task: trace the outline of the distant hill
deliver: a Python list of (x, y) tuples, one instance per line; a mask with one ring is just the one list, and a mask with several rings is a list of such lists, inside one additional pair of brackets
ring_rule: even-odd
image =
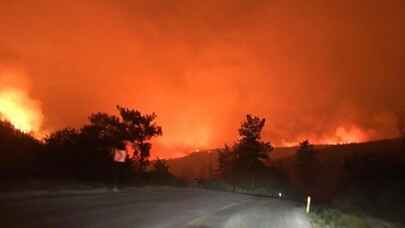
[[(374, 141), (362, 143), (344, 144), (338, 145), (315, 145), (318, 157), (321, 161), (326, 173), (332, 177), (337, 179), (336, 175), (342, 175), (342, 171), (345, 161), (355, 156), (359, 159), (375, 160), (385, 164), (404, 160), (405, 152), (402, 152), (404, 145), (400, 139), (388, 139), (386, 140)], [(186, 179), (201, 178), (206, 178), (215, 174), (217, 169), (217, 149), (190, 153), (189, 155), (179, 158), (167, 160), (171, 172), (175, 175)], [(293, 159), (298, 147), (280, 147), (274, 149), (271, 153), (271, 165), (276, 167), (284, 172), (292, 178), (294, 171), (292, 167)]]
[[(206, 178), (216, 173), (217, 167), (217, 163), (218, 155), (217, 153), (218, 149), (214, 149), (210, 150), (206, 150), (197, 152), (193, 152), (183, 157), (168, 160), (169, 167), (171, 172), (175, 175), (186, 179), (201, 178)], [(281, 161), (290, 159), (295, 153), (298, 147), (279, 147), (274, 149), (271, 153), (271, 159), (274, 161), (281, 162)]]
[[(206, 150), (197, 152), (193, 152), (183, 157), (168, 160), (168, 164), (172, 173), (177, 176), (185, 179), (190, 180), (194, 178), (208, 178), (208, 177), (216, 174), (217, 170), (218, 149), (213, 149), (211, 150)], [(280, 147), (274, 149), (271, 153), (271, 158), (275, 161), (280, 161), (291, 158), (295, 153), (298, 147)]]
[(216, 150), (205, 150), (207, 151), (194, 152), (190, 153), (190, 154), (180, 158), (170, 159), (167, 162), (169, 166), (170, 172), (176, 176), (187, 180), (191, 180), (195, 178), (207, 178), (214, 175), (217, 169), (217, 163), (218, 155)]

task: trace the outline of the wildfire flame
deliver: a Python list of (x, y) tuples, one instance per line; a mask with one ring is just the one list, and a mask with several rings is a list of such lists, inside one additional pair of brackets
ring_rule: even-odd
[(344, 127), (346, 126), (340, 126), (332, 133), (327, 135), (319, 136), (310, 135), (305, 137), (301, 136), (298, 141), (289, 141), (283, 140), (280, 146), (287, 147), (291, 147), (299, 145), (299, 143), (305, 140), (309, 140), (312, 144), (330, 145), (345, 144), (365, 142), (365, 141), (369, 140), (369, 134), (365, 131), (356, 126)]
[(12, 88), (0, 90), (0, 119), (9, 121), (18, 129), (26, 133), (38, 133), (40, 129), (43, 117), (41, 112), (40, 107), (38, 102), (29, 98), (27, 94), (23, 91), (18, 89)]

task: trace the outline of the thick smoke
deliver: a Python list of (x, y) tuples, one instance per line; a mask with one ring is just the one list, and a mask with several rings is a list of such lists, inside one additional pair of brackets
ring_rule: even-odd
[(68, 126), (77, 127), (84, 123), (89, 113), (97, 111), (113, 112), (116, 104), (134, 107), (146, 112), (156, 112), (164, 129), (164, 136), (158, 140), (154, 152), (164, 156), (177, 156), (191, 149), (216, 147), (235, 140), (238, 126), (246, 113), (252, 113), (268, 118), (268, 124), (265, 134), (276, 145), (288, 145), (307, 138), (317, 143), (361, 141), (396, 136), (395, 113), (403, 104), (405, 86), (402, 63), (404, 57), (403, 0), (355, 2), (349, 1), (244, 1), (240, 0), (210, 1), (111, 1), (15, 1), (0, 2), (0, 56), (18, 56), (18, 63), (23, 66), (30, 78), (33, 98), (41, 101), (45, 117), (43, 126), (50, 130)]

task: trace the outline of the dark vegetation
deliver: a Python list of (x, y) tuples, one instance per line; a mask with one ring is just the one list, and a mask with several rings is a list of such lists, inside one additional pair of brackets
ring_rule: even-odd
[(243, 122), (239, 131), (239, 140), (232, 147), (226, 146), (218, 151), (218, 173), (221, 178), (232, 185), (234, 191), (237, 184), (245, 183), (249, 183), (253, 189), (256, 187), (258, 179), (261, 179), (262, 175), (268, 171), (268, 167), (265, 165), (273, 148), (270, 143), (261, 141), (261, 132), (265, 124), (265, 120), (258, 117), (254, 117), (247, 115), (245, 122)]
[(138, 183), (150, 181), (156, 178), (159, 183), (163, 177), (172, 182), (174, 178), (169, 172), (165, 161), (159, 160), (151, 166), (149, 162), (151, 146), (150, 140), (154, 137), (162, 135), (162, 128), (155, 123), (157, 114), (143, 114), (139, 111), (117, 106), (118, 116), (105, 113), (95, 113), (90, 115), (89, 122), (79, 129), (67, 128), (53, 132), (42, 141), (38, 141), (33, 137), (16, 129), (6, 121), (0, 121), (0, 149), (2, 153), (0, 173), (4, 179), (27, 178), (33, 178), (67, 180), (94, 181), (108, 183), (112, 180), (112, 162), (114, 149), (124, 149), (128, 143), (132, 148), (133, 154), (127, 157), (124, 167), (124, 180), (133, 183)]
[[(276, 148), (272, 151), (270, 144), (260, 141), (260, 137), (250, 141), (245, 141), (242, 133), (240, 139), (232, 146), (226, 146), (221, 149), (205, 152), (194, 153), (184, 158), (168, 161), (173, 167), (174, 175), (181, 175), (183, 170), (188, 169), (193, 175), (200, 174), (200, 179), (206, 180), (205, 186), (214, 188), (258, 194), (276, 196), (279, 191), (283, 192), (283, 197), (291, 200), (303, 202), (307, 195), (311, 196), (316, 205), (317, 222), (331, 219), (331, 228), (335, 224), (347, 224), (351, 222), (358, 224), (366, 224), (366, 220), (372, 217), (405, 225), (403, 205), (405, 205), (405, 178), (405, 143), (403, 135), (399, 138), (364, 143), (335, 145), (312, 145), (307, 140), (292, 148)], [(260, 123), (265, 121), (256, 118), (253, 122), (251, 116), (241, 126), (254, 122), (250, 128), (256, 131), (256, 135), (260, 135)], [(242, 162), (237, 160), (241, 157), (239, 148), (250, 148), (243, 156), (250, 157)], [(216, 158), (219, 162), (213, 167), (201, 161)], [(208, 175), (212, 169), (217, 170), (217, 175), (212, 176)], [(250, 146), (239, 144), (251, 143), (257, 146)], [(262, 151), (266, 151), (267, 156), (262, 155)]]
[[(157, 114), (143, 114), (138, 111), (117, 106), (118, 116), (104, 113), (95, 113), (90, 115), (88, 123), (79, 129), (67, 128), (52, 133), (41, 142), (33, 137), (16, 129), (6, 121), (0, 121), (0, 150), (2, 154), (0, 162), (0, 173), (3, 185), (9, 180), (37, 178), (41, 179), (93, 181), (107, 183), (111, 180), (112, 154), (113, 149), (125, 149), (126, 144), (132, 145), (134, 154), (127, 157), (125, 164), (125, 180), (127, 184), (146, 184), (183, 185), (187, 182), (210, 188), (276, 196), (279, 192), (283, 192), (283, 198), (299, 201), (303, 201), (307, 195), (311, 195), (316, 205), (328, 208), (335, 208), (342, 211), (340, 218), (344, 217), (346, 213), (373, 217), (405, 224), (405, 214), (402, 209), (405, 204), (405, 152), (404, 115), (399, 115), (398, 128), (401, 138), (356, 144), (334, 145), (312, 145), (308, 140), (293, 148), (273, 148), (270, 142), (263, 141), (260, 136), (267, 120), (258, 117), (247, 115), (239, 130), (239, 137), (233, 145), (226, 145), (222, 148), (205, 152), (193, 153), (183, 158), (178, 159), (150, 161), (151, 138), (162, 135), (162, 129), (156, 122)], [(323, 211), (322, 216), (330, 213)]]
[(0, 166), (0, 177), (3, 179), (16, 178), (16, 177), (20, 178), (32, 175), (33, 171), (33, 162), (36, 158), (43, 150), (43, 145), (33, 137), (18, 130), (10, 123), (5, 121), (0, 121), (0, 149), (1, 153)]

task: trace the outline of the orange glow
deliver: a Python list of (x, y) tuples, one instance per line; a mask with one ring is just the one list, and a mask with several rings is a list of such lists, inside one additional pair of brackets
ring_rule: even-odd
[(3, 120), (7, 120), (11, 122), (16, 128), (26, 133), (35, 132), (39, 131), (41, 126), (42, 118), (38, 102), (31, 99), (22, 91), (17, 89), (7, 89), (0, 91), (0, 118)]
[[(276, 146), (294, 146), (306, 138), (314, 144), (337, 144), (397, 137), (396, 111), (404, 105), (405, 73), (402, 59), (405, 39), (403, 1), (379, 1), (375, 4), (349, 4), (344, 1), (311, 1), (310, 5), (303, 1), (233, 1), (229, 0), (183, 1), (175, 0), (168, 4), (158, 4), (148, 0), (130, 1), (42, 1), (27, 0), (23, 1), (0, 1), (0, 89), (17, 88), (25, 93), (23, 101), (14, 98), (4, 115), (26, 131), (49, 129), (55, 130), (67, 127), (79, 128), (85, 124), (90, 113), (101, 112), (116, 114), (114, 107), (120, 105), (136, 109), (144, 113), (158, 114), (157, 123), (163, 127), (163, 136), (153, 139), (152, 156), (167, 158), (182, 156), (192, 151), (217, 148), (236, 142), (240, 123), (246, 114), (250, 113), (268, 119), (262, 137)], [(27, 94), (40, 100), (45, 118), (42, 125), (36, 108), (26, 104)], [(379, 18), (372, 12), (378, 12)]]
[(308, 139), (312, 144), (327, 145), (347, 144), (354, 143), (359, 143), (367, 141), (371, 138), (372, 132), (367, 132), (355, 126), (346, 127), (342, 126), (338, 126), (332, 134), (328, 134), (321, 136), (317, 136), (313, 135), (303, 136), (299, 137), (299, 140), (295, 141), (290, 141), (282, 140), (280, 146), (285, 147), (289, 147), (298, 146), (300, 142)]
[(191, 151), (195, 151), (201, 148), (208, 149), (212, 146), (212, 133), (209, 125), (205, 126), (201, 125), (195, 129), (191, 129), (185, 124), (182, 126), (176, 126), (179, 128), (173, 129), (175, 128), (166, 130), (171, 134), (165, 138), (157, 139), (157, 140), (162, 146), (179, 145), (186, 147)]
[(326, 140), (324, 144), (342, 144), (357, 143), (367, 141), (368, 138), (366, 133), (359, 128), (354, 126), (348, 128), (343, 127), (339, 127), (336, 129), (335, 136), (327, 140)]

